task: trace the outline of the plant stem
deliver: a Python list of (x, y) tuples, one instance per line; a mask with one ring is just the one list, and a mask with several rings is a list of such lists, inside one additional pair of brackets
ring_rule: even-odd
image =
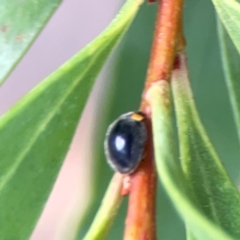
[[(145, 150), (146, 154), (141, 164), (136, 172), (131, 176), (131, 180), (129, 201), (124, 238), (124, 240), (131, 240), (144, 239), (154, 240), (156, 239), (155, 222), (155, 209), (156, 187), (156, 174), (153, 159), (152, 142), (152, 138), (151, 134), (148, 137), (147, 145)], [(151, 133), (151, 123), (147, 121), (148, 132)]]
[(145, 151), (145, 156), (137, 171), (131, 176), (131, 180), (128, 212), (127, 214), (124, 240), (156, 240), (156, 222), (155, 218), (156, 212), (156, 172), (153, 157), (151, 115), (150, 107), (144, 95), (152, 84), (162, 80), (168, 81), (171, 74), (174, 59), (176, 50), (182, 47), (177, 47), (177, 44), (181, 43), (179, 46), (185, 45), (181, 33), (181, 24), (182, 16), (183, 0), (161, 0), (158, 6), (158, 10), (154, 36), (150, 59), (145, 86), (140, 107), (140, 110), (145, 113), (147, 117), (148, 141)]
[[(181, 29), (182, 31), (182, 16), (183, 0), (161, 0), (159, 4), (157, 18), (155, 25), (155, 30), (150, 60), (148, 68), (147, 77), (145, 85), (144, 93), (146, 93), (150, 85), (155, 82), (163, 80), (169, 80), (171, 73), (176, 50), (178, 44), (179, 46), (179, 37), (182, 41)], [(146, 102), (143, 95), (143, 100), (141, 106), (146, 104)]]

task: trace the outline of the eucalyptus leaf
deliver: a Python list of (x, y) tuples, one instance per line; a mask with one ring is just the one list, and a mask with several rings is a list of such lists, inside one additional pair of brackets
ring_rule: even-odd
[(170, 89), (170, 84), (166, 81), (162, 81), (158, 84), (152, 85), (147, 93), (147, 97), (151, 107), (153, 128), (154, 152), (155, 152), (156, 164), (159, 177), (164, 187), (171, 199), (174, 205), (187, 226), (192, 235), (190, 239), (207, 240), (234, 240), (231, 236), (225, 232), (212, 222), (204, 213), (201, 208), (200, 208), (182, 169), (176, 154), (177, 150), (177, 146), (174, 142), (174, 132), (172, 124), (173, 120)]
[(219, 17), (224, 25), (228, 33), (239, 53), (240, 55), (240, 7), (240, 3), (235, 0), (212, 0), (217, 12)]
[(24, 1), (14, 0), (9, 1), (7, 0), (0, 0), (0, 67), (0, 86), (24, 55), (35, 39), (59, 5), (63, 1), (59, 0), (38, 0), (34, 1), (30, 0), (22, 0)]
[(189, 240), (197, 240), (197, 239), (194, 235), (190, 230), (189, 231), (187, 227), (186, 231), (186, 235), (187, 235), (186, 239)]
[(106, 237), (111, 227), (123, 197), (121, 193), (122, 193), (123, 180), (124, 176), (122, 174), (116, 173), (113, 177), (110, 183), (97, 213), (89, 229), (84, 238), (84, 240), (93, 240), (106, 239)]
[(0, 154), (1, 158), (0, 163), (0, 174), (1, 178), (0, 185), (0, 239), (28, 239), (39, 217), (59, 171), (70, 144), (79, 119), (95, 79), (110, 52), (128, 28), (137, 12), (142, 0), (128, 0), (116, 18), (112, 23), (102, 34), (66, 63), (43, 81), (22, 99), (4, 115), (0, 119)]
[(199, 117), (193, 98), (188, 80), (187, 72), (185, 64), (185, 58), (182, 54), (180, 58), (180, 69), (174, 70), (172, 77), (173, 94), (174, 98), (179, 136), (181, 161), (183, 169), (192, 190), (196, 196), (198, 203), (206, 216), (235, 238), (240, 238), (240, 196), (238, 191), (225, 170), (207, 135)]
[(222, 63), (224, 71), (226, 83), (228, 90), (229, 96), (231, 103), (237, 129), (239, 139), (240, 141), (240, 66), (240, 56), (237, 50), (229, 36), (225, 28), (218, 18), (218, 31), (220, 44), (220, 48), (222, 57)]

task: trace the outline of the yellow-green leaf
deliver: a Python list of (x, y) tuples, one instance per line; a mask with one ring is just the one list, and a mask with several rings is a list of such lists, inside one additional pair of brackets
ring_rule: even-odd
[(198, 204), (187, 179), (184, 174), (177, 156), (177, 145), (174, 141), (174, 129), (172, 125), (173, 119), (171, 103), (170, 85), (168, 81), (163, 81), (158, 85), (154, 85), (149, 89), (148, 96), (148, 100), (150, 104), (152, 113), (153, 131), (154, 149), (158, 174), (159, 174), (159, 178), (177, 210), (192, 234), (191, 237), (196, 237), (190, 239), (207, 240), (233, 240), (233, 238), (211, 221)]
[(122, 185), (124, 176), (122, 174), (116, 173), (113, 177), (109, 185), (101, 204), (95, 217), (89, 229), (84, 238), (84, 240), (93, 240), (106, 239), (106, 237), (111, 227), (114, 220), (116, 214), (121, 203), (123, 198), (122, 193)]
[(231, 102), (233, 113), (235, 120), (236, 125), (239, 139), (240, 141), (240, 80), (240, 55), (237, 50), (229, 36), (225, 28), (218, 18), (218, 29), (220, 45), (222, 59), (222, 63), (225, 77), (226, 83), (228, 90), (229, 98)]
[(172, 78), (173, 94), (174, 98), (177, 121), (179, 135), (180, 155), (182, 165), (184, 172), (192, 190), (196, 196), (197, 202), (206, 216), (235, 238), (240, 238), (240, 196), (238, 190), (229, 177), (212, 145), (202, 124), (195, 105), (188, 80), (187, 72), (185, 64), (185, 60), (184, 56), (180, 56), (180, 68), (173, 71)]

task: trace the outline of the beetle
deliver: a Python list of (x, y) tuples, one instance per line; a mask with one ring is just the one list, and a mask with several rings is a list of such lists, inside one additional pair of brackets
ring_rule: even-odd
[(114, 170), (123, 174), (127, 174), (131, 173), (136, 169), (143, 158), (147, 137), (146, 116), (141, 112), (129, 112), (122, 115), (113, 122), (108, 128), (106, 135), (104, 144), (105, 148), (105, 152), (107, 160), (110, 165)]

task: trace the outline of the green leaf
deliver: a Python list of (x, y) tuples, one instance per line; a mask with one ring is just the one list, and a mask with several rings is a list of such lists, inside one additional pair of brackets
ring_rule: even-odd
[(62, 1), (60, 0), (38, 0), (34, 1), (30, 0), (22, 0), (24, 1), (14, 0), (9, 1), (7, 0), (0, 0), (0, 66), (0, 86), (24, 55), (35, 39), (47, 22), (56, 9)]
[(1, 158), (0, 165), (0, 174), (1, 178), (0, 185), (0, 239), (28, 239), (41, 212), (54, 183), (67, 151), (77, 125), (79, 119), (95, 79), (110, 52), (127, 29), (135, 16), (142, 1), (138, 0), (129, 0), (124, 6), (120, 13), (108, 28), (96, 39), (31, 91), (8, 112), (0, 118), (0, 154)]
[(220, 44), (220, 48), (222, 57), (222, 61), (225, 77), (226, 83), (228, 90), (230, 100), (232, 107), (238, 134), (239, 139), (240, 141), (240, 80), (240, 67), (239, 69), (240, 63), (240, 56), (237, 50), (229, 36), (226, 30), (220, 21), (218, 19), (218, 31)]
[(237, 1), (233, 0), (212, 0), (218, 14), (228, 33), (239, 53), (240, 53), (240, 5)]
[(186, 237), (187, 235), (186, 239), (189, 240), (197, 240), (197, 239), (189, 229), (187, 227), (186, 232)]
[(205, 215), (197, 203), (197, 201), (183, 172), (176, 153), (177, 152), (176, 145), (173, 141), (174, 137), (172, 124), (173, 118), (171, 113), (172, 111), (170, 89), (169, 82), (164, 81), (160, 81), (160, 84), (152, 85), (147, 94), (147, 97), (151, 107), (153, 128), (154, 149), (158, 174), (161, 181), (165, 189), (169, 195), (176, 208), (195, 238), (199, 240), (233, 240), (233, 238), (231, 237), (216, 225)]
[(84, 240), (93, 240), (106, 239), (106, 237), (111, 227), (114, 220), (115, 216), (122, 201), (123, 195), (122, 197), (121, 191), (122, 193), (122, 185), (124, 176), (121, 174), (116, 173), (112, 179), (110, 183), (103, 199), (100, 207), (85, 237), (84, 236)]
[(238, 190), (230, 179), (209, 140), (204, 128), (198, 115), (191, 91), (186, 71), (185, 58), (182, 54), (180, 58), (180, 69), (175, 70), (172, 76), (172, 82), (174, 99), (176, 112), (180, 146), (180, 155), (183, 169), (200, 206), (205, 214), (207, 216), (224, 230), (236, 238), (240, 238), (240, 196)]

